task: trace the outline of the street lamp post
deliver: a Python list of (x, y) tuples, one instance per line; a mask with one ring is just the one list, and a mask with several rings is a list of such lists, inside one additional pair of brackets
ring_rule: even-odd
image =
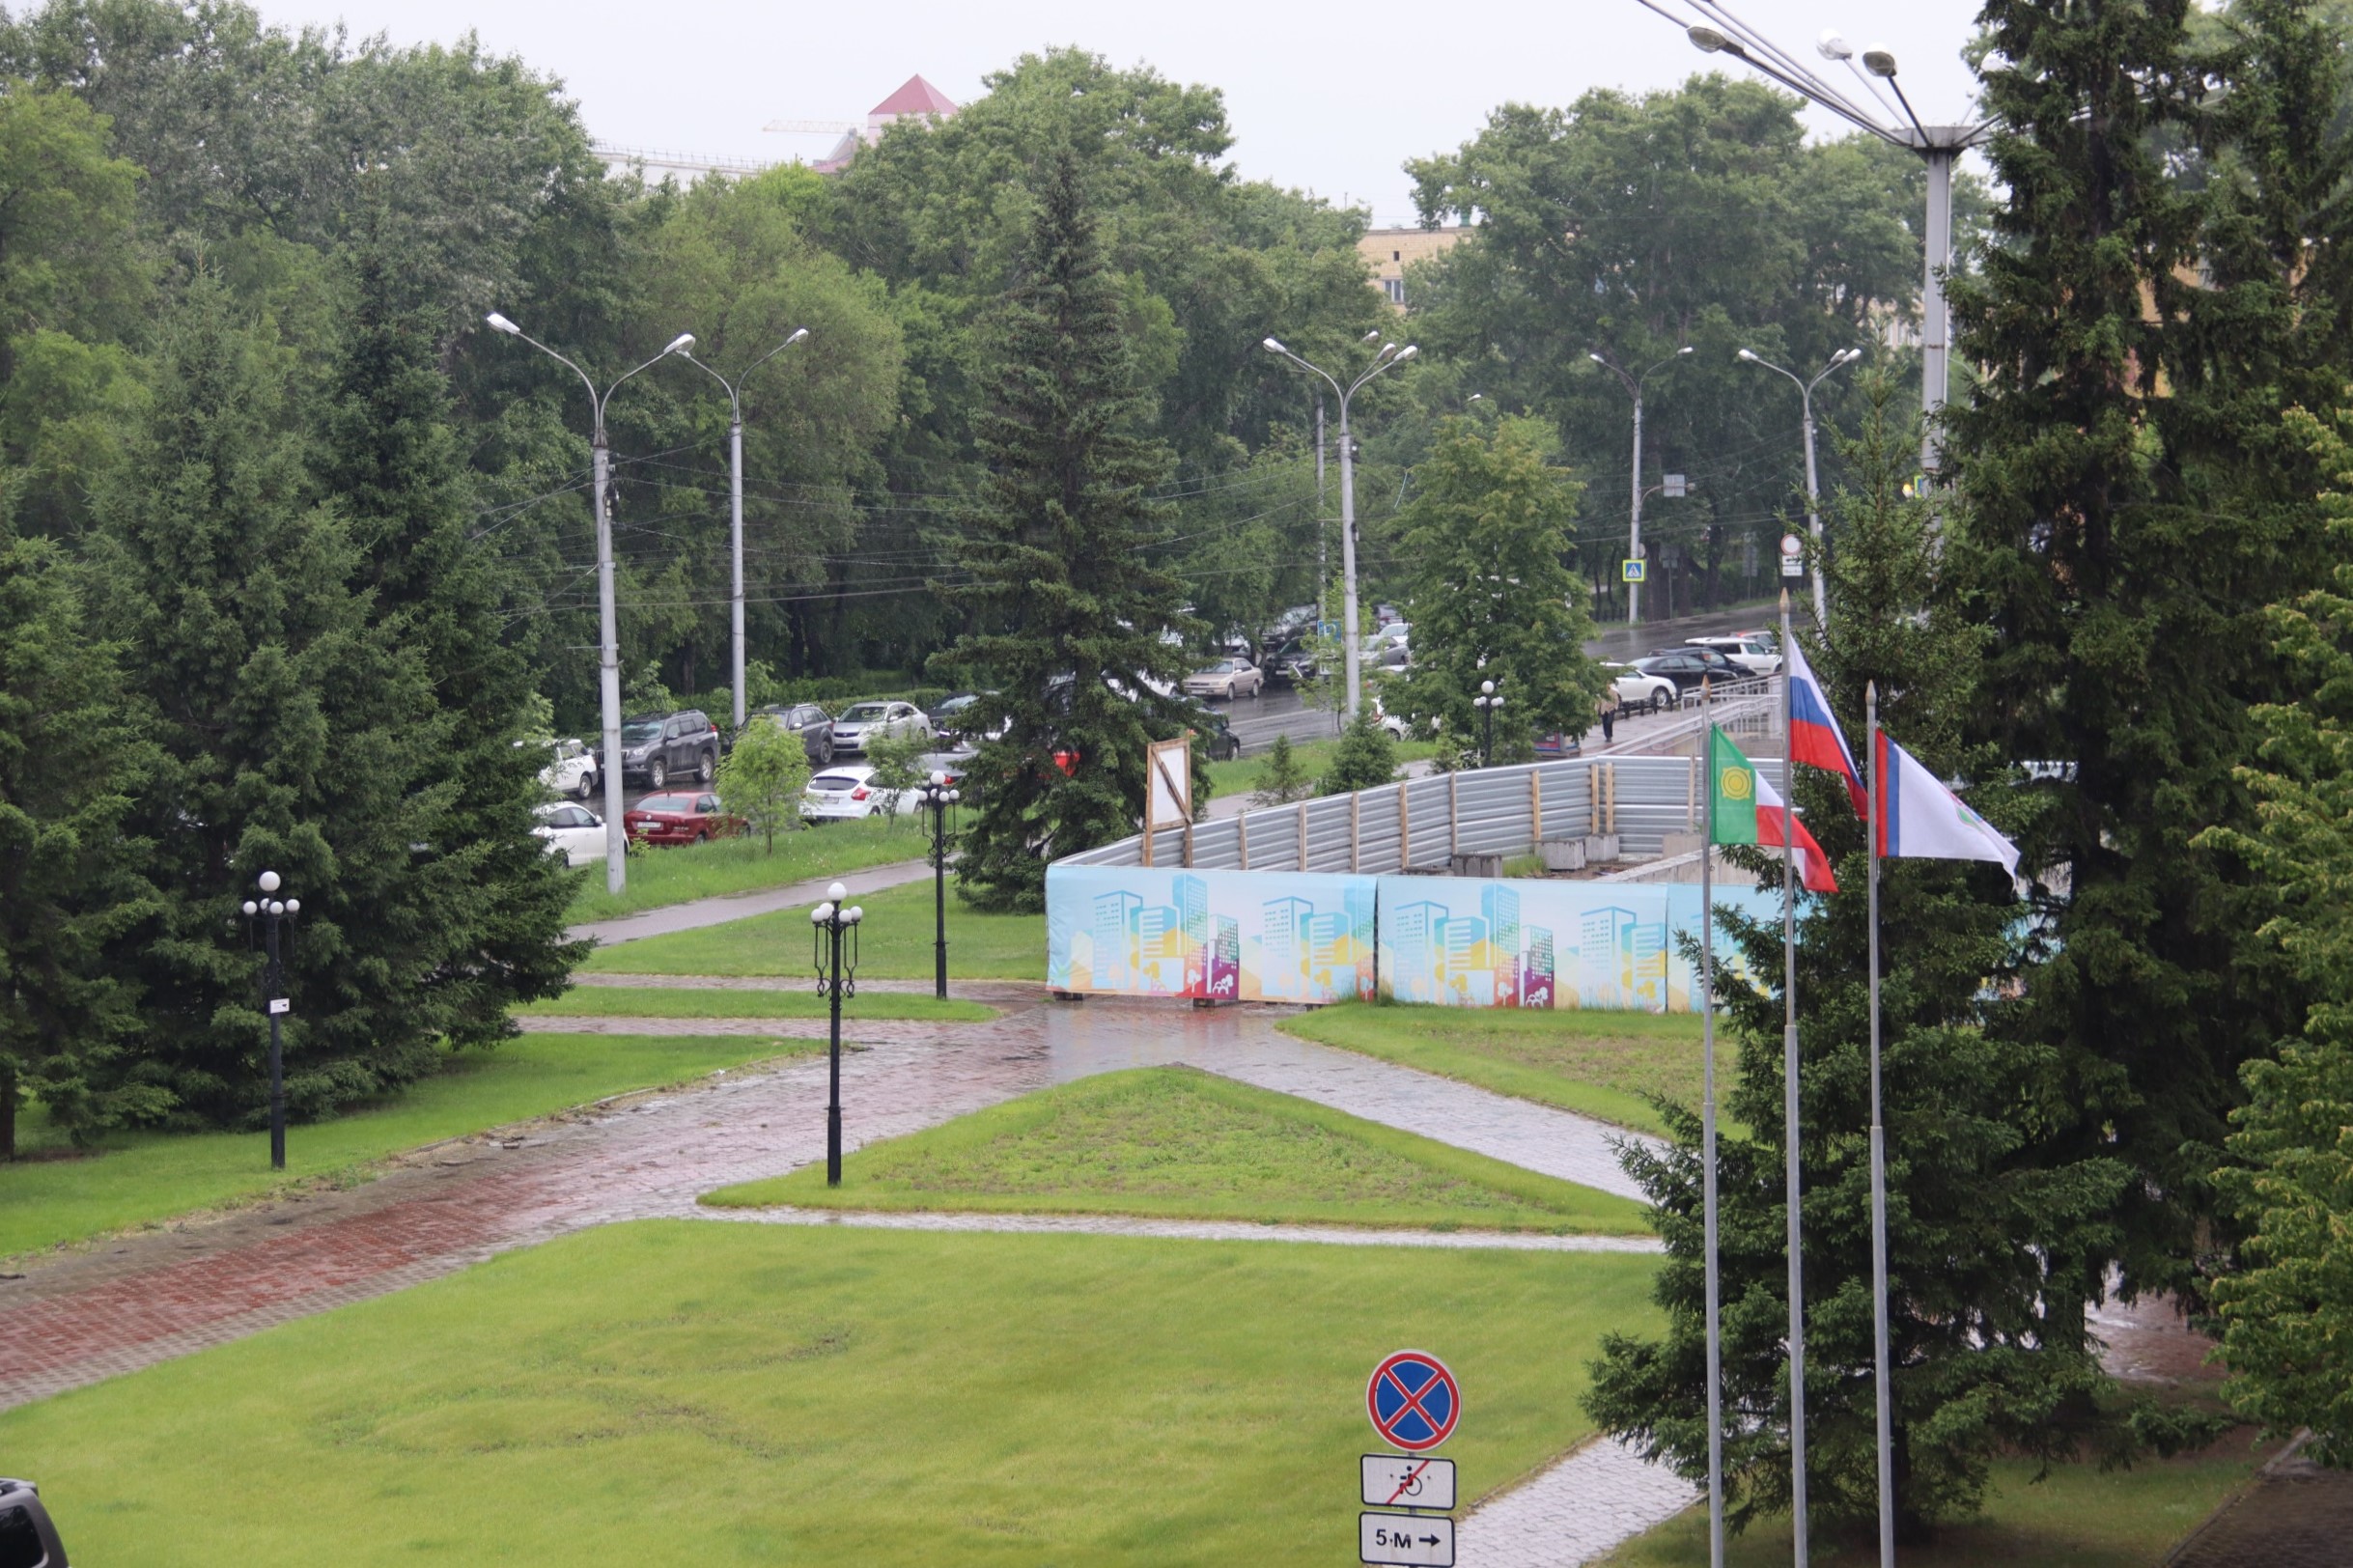
[(1851, 348), (1837, 352), (1810, 381), (1743, 347), (1736, 355), (1741, 361), (1761, 366), (1787, 377), (1801, 391), (1809, 534), (1812, 540), (1811, 587), (1817, 627), (1827, 627), (1826, 590), (1823, 570), (1823, 530), (1819, 513), (1818, 479), (1816, 457), (1816, 428), (1810, 402), (1811, 392), (1827, 376), (1861, 357), (1862, 350)]
[(575, 362), (525, 333), (509, 319), (493, 311), (484, 319), (495, 330), (517, 338), (574, 371), (591, 396), (593, 501), (596, 525), (600, 610), (600, 677), (603, 743), (600, 771), (604, 791), (607, 842), (606, 870), (608, 892), (617, 895), (626, 890), (626, 840), (624, 821), (624, 784), (621, 743), (621, 695), (618, 658), (615, 574), (608, 498), (610, 468), (605, 414), (610, 398), (622, 383), (671, 354), (692, 347), (692, 334), (680, 334), (658, 355), (616, 378), (602, 393)]
[(732, 406), (730, 431), (732, 590), (731, 595), (733, 727), (740, 733), (746, 722), (746, 661), (742, 455), (742, 419), (740, 388), (752, 371), (808, 336), (810, 330), (803, 326), (744, 369), (732, 380), (691, 353), (691, 334), (683, 340), (689, 346), (679, 350), (681, 356), (710, 374), (727, 392)]
[(940, 998), (948, 997), (948, 966), (944, 917), (944, 874), (946, 840), (945, 819), (948, 808), (962, 798), (960, 791), (952, 787), (945, 771), (935, 771), (919, 793), (920, 801), (932, 813), (932, 844), (936, 889), (936, 995)]
[(1472, 699), (1472, 706), (1480, 712), (1483, 722), (1483, 733), (1480, 763), (1482, 769), (1491, 766), (1494, 719), (1496, 711), (1503, 705), (1505, 699), (1497, 693), (1495, 681), (1490, 680), (1481, 682), (1480, 694)]
[[(1631, 375), (1596, 351), (1587, 353), (1590, 360), (1618, 377), (1633, 400), (1633, 436), (1631, 473), (1632, 492), (1629, 559), (1637, 561), (1643, 559), (1640, 534), (1642, 492), (1641, 476), (1643, 404), (1643, 386), (1649, 374), (1694, 351), (1693, 346), (1686, 346), (1642, 372), (1639, 376)], [(1628, 626), (1639, 625), (1639, 582), (1628, 581)]]
[(1331, 386), (1337, 398), (1341, 501), (1343, 593), (1343, 642), (1346, 691), (1344, 717), (1353, 720), (1360, 706), (1361, 680), (1353, 474), (1353, 453), (1349, 418), (1350, 404), (1356, 392), (1376, 376), (1417, 355), (1417, 347), (1383, 343), (1370, 365), (1345, 387), (1337, 378), (1270, 336), (1262, 340), (1264, 349), (1317, 376)]
[[(840, 1074), (842, 1003), (846, 996), (854, 995), (856, 959), (855, 930), (862, 918), (862, 908), (843, 905), (848, 888), (839, 881), (829, 884), (827, 901), (812, 910), (813, 952), (820, 993), (829, 998), (829, 1092), (827, 1115), (827, 1182), (830, 1187), (840, 1186), (842, 1158), (842, 1129)], [(844, 953), (848, 944), (847, 974)]]
[(285, 1104), (282, 1062), (282, 1021), (290, 1010), (290, 999), (280, 994), (285, 990), (280, 933), (281, 924), (299, 914), (299, 899), (275, 899), (283, 882), (274, 870), (264, 870), (256, 881), (262, 899), (244, 901), (240, 908), (249, 924), (258, 917), (265, 922), (266, 937), (266, 965), (264, 976), (265, 1000), (269, 1025), (269, 1104), (270, 1163), (273, 1170), (285, 1169)]

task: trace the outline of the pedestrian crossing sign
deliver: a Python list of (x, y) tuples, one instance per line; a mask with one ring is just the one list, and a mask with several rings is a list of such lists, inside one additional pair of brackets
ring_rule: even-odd
[(1645, 581), (1646, 561), (1639, 559), (1628, 559), (1622, 562), (1622, 580), (1628, 583), (1640, 583)]

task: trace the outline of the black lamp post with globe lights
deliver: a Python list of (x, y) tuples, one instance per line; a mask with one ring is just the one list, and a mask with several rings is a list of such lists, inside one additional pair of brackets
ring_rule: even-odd
[(285, 1105), (282, 1065), (282, 1020), (290, 1010), (290, 999), (280, 994), (284, 987), (280, 936), (280, 924), (299, 914), (300, 900), (273, 898), (283, 884), (278, 873), (265, 869), (256, 881), (262, 899), (243, 901), (241, 910), (248, 922), (248, 933), (255, 918), (265, 921), (267, 958), (264, 978), (265, 1000), (269, 1023), (269, 1088), (270, 1163), (273, 1170), (285, 1169)]
[(1491, 765), (1494, 718), (1496, 710), (1503, 705), (1505, 699), (1497, 693), (1495, 681), (1489, 680), (1481, 682), (1480, 694), (1472, 699), (1472, 706), (1481, 713), (1483, 724), (1480, 766), (1483, 770)]
[(951, 786), (948, 774), (943, 771), (935, 771), (919, 793), (920, 802), (931, 811), (932, 843), (936, 889), (936, 996), (945, 999), (948, 995), (948, 966), (944, 917), (944, 872), (946, 842), (945, 819), (948, 808), (960, 800), (962, 793)]
[[(862, 918), (862, 908), (843, 904), (849, 890), (837, 881), (828, 887), (828, 900), (812, 910), (813, 952), (820, 994), (829, 997), (829, 1095), (827, 1116), (827, 1182), (830, 1187), (840, 1186), (842, 1156), (841, 1078), (840, 1075), (842, 1004), (845, 996), (854, 995), (856, 956), (855, 930)], [(845, 946), (849, 952), (845, 973)]]

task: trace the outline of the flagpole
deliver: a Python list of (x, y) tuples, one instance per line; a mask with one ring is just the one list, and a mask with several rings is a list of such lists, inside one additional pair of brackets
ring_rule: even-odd
[(1875, 683), (1866, 684), (1866, 744), (1868, 757), (1869, 819), (1866, 826), (1870, 1087), (1870, 1140), (1879, 1541), (1881, 1568), (1894, 1568), (1894, 1526), (1886, 1184), (1881, 1076), (1880, 944), (1878, 844), (1879, 802), (1881, 787)]
[(1703, 1022), (1703, 1223), (1704, 1229), (1710, 1557), (1711, 1568), (1723, 1568), (1723, 1539), (1721, 1302), (1718, 1203), (1717, 1101), (1715, 1084), (1714, 967), (1712, 934), (1712, 869), (1718, 780), (1715, 763), (1710, 682), (1703, 677), (1701, 688), (1702, 750), (1707, 759), (1709, 793), (1701, 854), (1701, 1007)]
[[(1794, 683), (1785, 652), (1783, 672), (1784, 699), (1783, 855), (1784, 927), (1784, 1050), (1785, 1193), (1787, 1250), (1792, 1523), (1794, 1560), (1798, 1568), (1807, 1568), (1809, 1554), (1807, 1490), (1801, 1190), (1799, 1035), (1795, 996), (1796, 979), (1795, 910), (1796, 812), (1794, 801)], [(1789, 591), (1782, 589), (1779, 603), (1781, 647), (1793, 649)]]

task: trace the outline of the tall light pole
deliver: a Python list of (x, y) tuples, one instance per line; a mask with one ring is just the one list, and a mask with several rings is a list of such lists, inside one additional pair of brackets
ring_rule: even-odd
[[(1629, 560), (1643, 560), (1640, 533), (1642, 491), (1641, 477), (1643, 401), (1643, 386), (1649, 374), (1695, 350), (1688, 345), (1636, 376), (1630, 374), (1594, 350), (1587, 357), (1617, 377), (1633, 399), (1633, 440), (1631, 472), (1632, 493)], [(1639, 624), (1639, 582), (1628, 581), (1628, 626)]]
[(961, 794), (944, 771), (934, 771), (921, 789), (919, 800), (932, 814), (932, 844), (936, 888), (936, 996), (943, 999), (948, 996), (948, 965), (944, 916), (944, 871), (947, 837), (945, 819), (948, 808), (960, 800)]
[[(842, 1161), (842, 1123), (840, 1074), (842, 1004), (846, 996), (854, 995), (855, 931), (862, 919), (862, 908), (846, 905), (847, 886), (838, 881), (829, 884), (827, 900), (811, 910), (815, 963), (820, 993), (829, 997), (829, 1093), (827, 1114), (827, 1186), (840, 1187)], [(845, 974), (845, 942), (848, 954)]]
[(1370, 365), (1345, 387), (1337, 378), (1300, 355), (1270, 335), (1263, 340), (1262, 347), (1320, 378), (1331, 387), (1337, 399), (1341, 502), (1343, 591), (1343, 642), (1346, 694), (1343, 719), (1354, 720), (1361, 700), (1360, 638), (1358, 624), (1359, 609), (1350, 404), (1356, 392), (1376, 376), (1417, 355), (1417, 347), (1383, 343)]
[[(1923, 232), (1925, 256), (1922, 302), (1922, 468), (1933, 476), (1941, 465), (1935, 429), (1948, 391), (1949, 325), (1943, 281), (1951, 264), (1952, 173), (1958, 154), (1985, 140), (1994, 122), (1930, 126), (1920, 123), (1897, 80), (1898, 65), (1892, 50), (1874, 44), (1861, 51), (1861, 69), (1856, 68), (1857, 50), (1833, 30), (1823, 33), (1814, 46), (1821, 59), (1841, 65), (1871, 94), (1876, 111), (1863, 107), (1799, 59), (1731, 14), (1722, 0), (1682, 0), (1706, 19), (1695, 23), (1669, 8), (1669, 0), (1636, 1), (1683, 29), (1691, 42), (1705, 53), (1725, 53), (1879, 139), (1921, 155), (1928, 175)], [(1881, 96), (1872, 78), (1887, 82), (1901, 114)]]
[(286, 1162), (286, 1127), (282, 1061), (282, 1021), (290, 1011), (291, 1001), (280, 994), (285, 990), (280, 937), (281, 923), (299, 915), (300, 902), (296, 898), (275, 899), (283, 882), (274, 870), (263, 870), (256, 882), (263, 898), (243, 902), (241, 909), (249, 923), (258, 917), (265, 921), (266, 933), (266, 966), (264, 976), (265, 1000), (269, 1026), (269, 1051), (268, 1055), (270, 1164), (273, 1170), (284, 1170)]
[(740, 387), (752, 372), (771, 358), (809, 336), (809, 329), (802, 326), (772, 350), (742, 369), (733, 381), (691, 353), (692, 335), (684, 335), (680, 355), (716, 378), (730, 397), (731, 534), (732, 587), (731, 596), (733, 728), (740, 733), (746, 722), (746, 658), (742, 456), (742, 419)]
[(621, 742), (621, 696), (617, 643), (617, 616), (614, 564), (608, 498), (610, 468), (605, 414), (610, 398), (621, 384), (669, 355), (692, 347), (693, 334), (682, 333), (658, 355), (618, 378), (602, 393), (575, 362), (525, 333), (514, 322), (493, 311), (484, 319), (495, 330), (517, 338), (574, 371), (590, 395), (592, 411), (593, 499), (596, 526), (600, 610), (600, 676), (603, 743), (600, 770), (605, 797), (607, 891), (617, 896), (626, 889), (626, 831), (624, 826), (624, 781)]
[(1809, 534), (1812, 541), (1811, 583), (1816, 626), (1827, 628), (1826, 591), (1823, 571), (1823, 530), (1820, 518), (1816, 451), (1816, 428), (1810, 406), (1811, 391), (1829, 375), (1861, 357), (1861, 349), (1840, 350), (1810, 381), (1743, 347), (1736, 355), (1741, 361), (1758, 365), (1782, 375), (1799, 387), (1801, 393)]

